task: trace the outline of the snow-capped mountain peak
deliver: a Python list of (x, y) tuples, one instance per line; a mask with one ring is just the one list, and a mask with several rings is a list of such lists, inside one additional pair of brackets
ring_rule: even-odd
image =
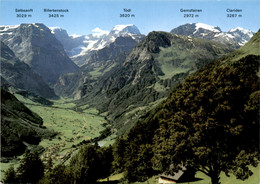
[(99, 50), (103, 48), (116, 40), (117, 37), (123, 36), (127, 36), (136, 37), (133, 35), (141, 35), (140, 31), (139, 30), (135, 25), (131, 24), (127, 24), (127, 25), (115, 25), (109, 33), (106, 31), (99, 29), (101, 28), (96, 28), (91, 32), (95, 32), (91, 35), (96, 38), (100, 38), (99, 40), (91, 41), (91, 44), (87, 47), (86, 51), (91, 50)]
[(100, 50), (104, 48), (115, 41), (118, 37), (130, 37), (134, 40), (138, 42), (144, 37), (136, 26), (132, 24), (129, 24), (125, 25), (117, 25), (112, 28), (110, 32), (103, 30), (98, 27), (92, 30), (92, 34), (87, 35), (83, 36), (69, 36), (75, 41), (77, 40), (81, 42), (76, 46), (68, 51), (68, 54), (74, 62), (80, 65), (84, 64), (86, 58), (94, 52)]
[(222, 30), (217, 26), (213, 26), (202, 23), (189, 23), (180, 26), (171, 30), (171, 33), (178, 34), (178, 35), (191, 36), (209, 40), (217, 41), (218, 42), (223, 43), (234, 46), (236, 48), (238, 48), (243, 45), (250, 40), (250, 39), (254, 34), (252, 31), (244, 29), (240, 27), (234, 28), (227, 32), (222, 32)]
[(240, 27), (235, 27), (237, 28), (230, 29), (229, 32), (241, 31), (244, 30), (244, 29)]
[(220, 28), (215, 26), (216, 27), (202, 23), (196, 23), (195, 25), (195, 29), (194, 33), (198, 32), (200, 29), (208, 30), (213, 32), (217, 32), (215, 33), (220, 32), (221, 32)]
[(5, 36), (14, 34), (16, 32), (21, 32), (24, 30), (22, 29), (26, 29), (28, 28), (32, 30), (32, 32), (43, 31), (49, 31), (49, 28), (44, 25), (45, 24), (39, 23), (23, 23), (19, 25), (14, 25), (0, 26), (0, 36)]
[(135, 25), (131, 24), (126, 24), (128, 25), (118, 25), (114, 26), (112, 30), (110, 31), (110, 35), (113, 35), (111, 34), (116, 35), (131, 34), (141, 34), (139, 30)]
[(133, 24), (130, 24), (126, 25), (117, 25), (113, 27), (112, 31), (118, 32), (123, 31), (126, 27), (130, 27), (135, 26)]
[(238, 28), (231, 29), (227, 32), (231, 33), (238, 32), (242, 33), (251, 37), (253, 36), (253, 32), (249, 30), (241, 28), (242, 27), (236, 27)]

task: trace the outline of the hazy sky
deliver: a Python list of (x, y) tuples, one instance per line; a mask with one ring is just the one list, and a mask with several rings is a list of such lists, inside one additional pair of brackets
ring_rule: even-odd
[[(223, 31), (227, 31), (232, 28), (238, 27), (242, 27), (256, 32), (260, 27), (260, 0), (186, 0), (182, 1), (174, 0), (36, 0), (1, 0), (1, 10), (0, 25), (15, 25), (23, 23), (43, 23), (50, 27), (60, 27), (66, 29), (69, 34), (90, 34), (92, 30), (98, 27), (104, 30), (111, 30), (115, 25), (122, 24), (134, 24), (140, 29), (141, 33), (146, 34), (152, 31), (168, 31), (180, 25), (187, 23), (200, 22), (211, 25), (220, 27)], [(62, 13), (46, 13), (43, 9), (68, 9), (70, 12)], [(182, 9), (199, 9), (203, 12), (195, 13), (184, 13), (180, 11)], [(33, 9), (33, 12), (16, 12), (16, 9)], [(227, 9), (235, 9), (242, 10), (242, 12), (227, 12)], [(183, 14), (193, 14), (194, 18), (185, 18)], [(49, 17), (49, 14), (59, 14), (59, 17)], [(129, 14), (130, 17), (119, 17), (124, 13)], [(28, 17), (16, 17), (20, 14), (26, 14)], [(123, 12), (124, 8), (131, 9), (131, 12)], [(236, 17), (228, 18), (228, 14), (235, 14)]]

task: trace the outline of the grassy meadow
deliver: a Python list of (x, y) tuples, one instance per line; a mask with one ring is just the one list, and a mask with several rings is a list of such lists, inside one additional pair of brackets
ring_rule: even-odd
[[(41, 156), (45, 162), (50, 156), (56, 164), (67, 162), (72, 154), (76, 153), (78, 148), (79, 147), (75, 146), (84, 140), (88, 140), (99, 136), (101, 131), (106, 130), (107, 122), (102, 115), (99, 115), (97, 110), (86, 105), (78, 107), (73, 103), (71, 99), (51, 100), (54, 104), (51, 106), (45, 106), (32, 101), (31, 100), (20, 95), (16, 93), (15, 97), (22, 102), (31, 110), (39, 115), (43, 120), (43, 126), (45, 126), (49, 129), (53, 130), (58, 133), (54, 138), (44, 139), (40, 142), (40, 146), (44, 147), (46, 149)], [(16, 168), (19, 164), (19, 160), (23, 157), (21, 156), (12, 160), (7, 163), (1, 163), (1, 170), (3, 171), (9, 168), (12, 163)], [(99, 142), (101, 146), (113, 143), (113, 136), (111, 136)], [(2, 177), (4, 172), (1, 172)]]

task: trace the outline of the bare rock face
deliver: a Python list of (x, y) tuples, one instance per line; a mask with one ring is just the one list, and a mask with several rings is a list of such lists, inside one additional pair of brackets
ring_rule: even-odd
[(0, 26), (0, 38), (4, 43), (10, 47), (18, 58), (22, 61), (26, 63), (37, 73), (41, 76), (46, 83), (51, 84), (55, 84), (61, 74), (73, 72), (77, 70), (78, 68), (70, 59), (66, 54), (62, 45), (55, 37), (51, 32), (48, 27), (43, 24), (22, 24), (18, 26)]
[(84, 44), (83, 40), (84, 41), (85, 40), (84, 36), (69, 36), (66, 30), (59, 27), (49, 27), (49, 30), (50, 28), (52, 34), (54, 34), (54, 35), (59, 42), (63, 45), (65, 51), (69, 57), (73, 55), (74, 55), (72, 50), (77, 47)]
[(54, 90), (49, 87), (38, 74), (33, 71), (27, 64), (19, 60), (15, 55), (12, 50), (2, 42), (1, 43), (1, 76), (4, 80), (1, 85), (7, 84), (20, 89), (29, 91), (46, 98), (52, 98), (56, 97)]

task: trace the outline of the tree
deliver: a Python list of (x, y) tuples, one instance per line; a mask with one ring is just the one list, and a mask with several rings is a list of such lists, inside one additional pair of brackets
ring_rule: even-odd
[(100, 161), (97, 154), (96, 154), (98, 147), (99, 146), (93, 145), (95, 146), (89, 145), (85, 146), (82, 146), (77, 154), (73, 157), (72, 157), (69, 165), (70, 171), (74, 180), (75, 183), (94, 183), (98, 177), (97, 176), (98, 171), (100, 170), (99, 165), (100, 165)]
[(259, 57), (253, 56), (247, 56), (231, 66), (219, 66), (218, 64), (212, 65), (195, 75), (188, 78), (185, 82), (172, 92), (163, 108), (170, 109), (167, 119), (161, 120), (160, 127), (154, 137), (154, 149), (155, 155), (153, 158), (154, 167), (162, 171), (169, 171), (169, 167), (173, 164), (177, 170), (178, 165), (183, 165), (190, 166), (202, 172), (210, 177), (212, 184), (220, 184), (220, 173), (223, 172), (227, 175), (234, 174), (240, 179), (244, 180), (252, 174), (248, 167), (250, 165), (257, 166), (259, 158), (258, 126), (259, 118), (259, 102), (257, 96), (259, 100), (258, 82), (258, 78), (256, 74), (259, 64)]
[(157, 172), (153, 170), (152, 166), (151, 159), (153, 155), (152, 146), (149, 144), (145, 144), (147, 145), (140, 145), (139, 153), (129, 158), (128, 159), (126, 163), (126, 171), (125, 175), (126, 179), (130, 182), (135, 181), (145, 181), (148, 179), (156, 173)]
[(112, 164), (113, 158), (112, 151), (112, 147), (104, 148), (100, 148), (97, 143), (94, 145), (86, 145), (81, 147), (79, 151), (76, 155), (72, 157), (69, 165), (69, 169), (71, 174), (74, 181), (74, 183), (95, 183), (97, 179), (102, 178), (103, 178), (110, 175), (111, 173)]
[(51, 172), (53, 168), (53, 162), (51, 157), (49, 157), (45, 166), (46, 173), (47, 172)]
[(153, 169), (151, 160), (153, 157), (153, 152), (152, 148), (151, 141), (155, 133), (155, 130), (159, 127), (158, 122), (158, 115), (153, 116), (156, 110), (149, 113), (147, 119), (143, 122), (137, 122), (136, 126), (129, 131), (128, 135), (124, 138), (119, 138), (116, 142), (114, 146), (114, 168), (120, 172), (125, 171), (125, 179), (127, 179), (129, 183), (139, 181), (144, 181), (154, 175), (159, 173)]
[(5, 172), (5, 176), (3, 180), (4, 182), (5, 183), (16, 183), (17, 182), (17, 178), (16, 173), (13, 166), (12, 166)]
[(47, 171), (44, 177), (44, 178), (39, 181), (39, 184), (69, 184), (73, 183), (72, 178), (71, 180), (71, 175), (68, 169), (65, 165), (61, 164), (56, 166), (52, 169)]
[(44, 166), (40, 158), (38, 153), (36, 152), (31, 153), (27, 150), (18, 168), (17, 169), (17, 177), (20, 183), (35, 183), (37, 182), (43, 177), (44, 173)]
[(125, 160), (124, 161), (125, 155), (126, 149), (125, 151), (126, 145), (125, 141), (122, 137), (118, 137), (115, 142), (113, 150), (113, 155), (114, 159), (113, 164), (113, 169), (117, 171), (118, 172), (122, 172), (124, 168)]

